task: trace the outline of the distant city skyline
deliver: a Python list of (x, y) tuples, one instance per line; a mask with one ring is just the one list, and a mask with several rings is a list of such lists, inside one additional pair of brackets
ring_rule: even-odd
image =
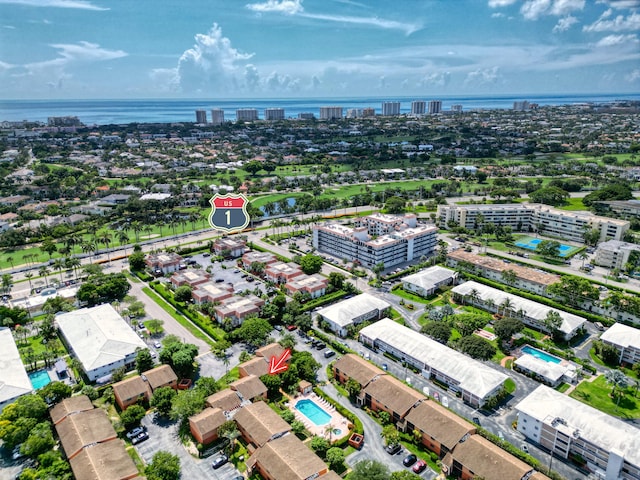
[(411, 96), (428, 99), (444, 95), (493, 94), (640, 93), (640, 0), (408, 0), (401, 2), (342, 0), (202, 0), (117, 2), (113, 0), (0, 0), (0, 97), (7, 99), (145, 98), (279, 98), (368, 95), (377, 96)]

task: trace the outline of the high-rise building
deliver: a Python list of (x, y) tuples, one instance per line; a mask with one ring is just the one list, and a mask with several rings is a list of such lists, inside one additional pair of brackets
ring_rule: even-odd
[(242, 108), (236, 110), (236, 121), (254, 121), (258, 120), (258, 110), (254, 108)]
[(463, 110), (463, 106), (460, 104), (456, 104), (451, 106), (451, 111), (457, 113), (461, 113)]
[(264, 120), (271, 121), (284, 120), (285, 116), (285, 112), (283, 108), (266, 108), (264, 111)]
[(325, 106), (320, 108), (320, 120), (324, 120), (343, 119), (343, 107), (339, 106)]
[(48, 126), (63, 127), (78, 126), (82, 126), (82, 124), (77, 116), (64, 116), (60, 117), (48, 117)]
[(196, 110), (196, 123), (202, 124), (206, 124), (207, 122), (207, 115), (206, 110)]
[(529, 102), (527, 101), (515, 101), (513, 104), (513, 110), (516, 111), (528, 111), (529, 109)]
[(362, 117), (375, 117), (375, 109), (370, 107), (367, 107), (362, 109)]
[(395, 116), (400, 114), (400, 102), (396, 101), (386, 101), (382, 103), (382, 116)]
[(431, 114), (436, 114), (441, 113), (442, 109), (442, 101), (438, 100), (430, 100), (428, 106), (428, 113)]
[(225, 122), (224, 114), (224, 110), (222, 109), (212, 109), (211, 112), (211, 123), (214, 125), (220, 125)]
[(298, 114), (298, 119), (303, 120), (312, 120), (316, 117), (315, 116), (312, 112), (302, 112)]
[(420, 100), (416, 100), (411, 102), (411, 114), (414, 115), (422, 115), (426, 113), (426, 101)]
[(362, 117), (362, 109), (354, 108), (347, 109), (345, 117), (350, 119)]

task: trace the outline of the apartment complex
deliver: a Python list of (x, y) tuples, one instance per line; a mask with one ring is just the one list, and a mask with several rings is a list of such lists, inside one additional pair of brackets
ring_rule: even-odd
[(442, 112), (442, 101), (438, 100), (430, 100), (428, 104), (428, 113), (431, 114), (438, 114)]
[(224, 123), (225, 122), (224, 111), (223, 109), (212, 109), (211, 112), (211, 123), (214, 125), (220, 125)]
[(207, 112), (204, 110), (197, 110), (195, 111), (196, 117), (196, 123), (201, 124), (206, 124), (207, 122)]
[(346, 337), (351, 327), (369, 320), (378, 320), (386, 316), (391, 306), (388, 302), (367, 293), (363, 293), (352, 298), (344, 300), (333, 305), (319, 309), (317, 316), (318, 320), (326, 322), (331, 330), (338, 335), (342, 337)]
[(228, 322), (235, 327), (239, 326), (245, 318), (251, 315), (257, 315), (266, 301), (254, 295), (250, 295), (244, 297), (234, 296), (221, 300), (219, 305), (215, 307), (214, 317), (221, 325)]
[(598, 244), (595, 256), (595, 264), (601, 266), (612, 269), (618, 269), (623, 270), (626, 264), (630, 262), (630, 258), (634, 259), (632, 263), (640, 262), (640, 245), (630, 243), (616, 240), (612, 240)]
[(636, 328), (618, 323), (617, 322), (601, 335), (600, 340), (604, 343), (615, 347), (619, 354), (619, 362), (625, 364), (631, 365), (640, 362), (640, 330)]
[(437, 228), (433, 226), (418, 225), (414, 214), (401, 217), (380, 214), (376, 214), (358, 220), (353, 228), (338, 224), (327, 224), (315, 226), (313, 230), (313, 246), (318, 250), (327, 252), (336, 257), (359, 263), (364, 266), (370, 268), (381, 263), (387, 268), (405, 262), (431, 256), (435, 250), (437, 242), (436, 238)]
[(284, 108), (266, 108), (264, 111), (264, 120), (269, 121), (276, 121), (285, 119), (285, 112)]
[(402, 279), (402, 285), (404, 290), (426, 298), (432, 295), (442, 286), (451, 285), (457, 277), (457, 272), (449, 269), (438, 266), (432, 266), (417, 273), (407, 276)]
[(400, 101), (386, 101), (382, 103), (382, 116), (395, 116), (400, 115)]
[(640, 217), (640, 200), (634, 199), (635, 200), (621, 201), (607, 201), (595, 202), (595, 207), (597, 212), (600, 213), (612, 212), (617, 216), (624, 218), (636, 218)]
[(528, 438), (536, 442), (556, 455), (565, 459), (578, 456), (585, 460), (589, 469), (596, 473), (597, 477), (607, 480), (638, 480), (640, 476), (640, 429), (604, 413), (546, 386), (540, 386), (515, 407), (518, 412), (517, 430)]
[(324, 106), (320, 108), (320, 117), (319, 115), (320, 120), (326, 120), (343, 119), (343, 107), (339, 106)]
[(426, 112), (426, 101), (422, 100), (416, 100), (411, 102), (411, 115), (424, 115)]
[(236, 110), (236, 120), (240, 122), (241, 121), (258, 121), (258, 110), (254, 108), (242, 108)]
[(5, 406), (13, 402), (20, 396), (29, 394), (33, 392), (33, 387), (23, 364), (14, 338), (11, 329), (4, 327), (0, 327), (0, 352), (2, 352), (2, 356), (0, 372), (0, 414)]
[(542, 235), (583, 243), (585, 231), (596, 229), (599, 233), (599, 241), (616, 240), (621, 240), (631, 225), (628, 221), (593, 215), (589, 212), (560, 210), (543, 204), (530, 204), (451, 205), (439, 205), (437, 215), (441, 228), (449, 228), (453, 225), (475, 230), (482, 224), (492, 223), (498, 225), (511, 227), (513, 231), (528, 232), (536, 232)]

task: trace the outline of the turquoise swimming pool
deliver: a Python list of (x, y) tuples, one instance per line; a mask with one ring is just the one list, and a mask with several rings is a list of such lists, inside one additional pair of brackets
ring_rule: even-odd
[(524, 353), (529, 354), (546, 362), (551, 363), (558, 364), (562, 362), (562, 359), (559, 358), (548, 353), (528, 345), (526, 345), (521, 348), (521, 351)]
[(38, 390), (38, 389), (42, 388), (51, 382), (51, 379), (49, 375), (46, 370), (41, 370), (29, 373), (28, 375), (32, 385), (34, 389)]
[(313, 401), (309, 399), (304, 399), (299, 401), (295, 404), (295, 408), (299, 411), (313, 423), (317, 426), (325, 425), (329, 423), (332, 417), (325, 411)]

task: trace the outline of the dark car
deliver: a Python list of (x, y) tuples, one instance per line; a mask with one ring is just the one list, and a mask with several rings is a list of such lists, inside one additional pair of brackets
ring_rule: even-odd
[(477, 417), (473, 417), (472, 420), (475, 424), (480, 425), (481, 425), (479, 417), (475, 416)]
[(132, 438), (131, 441), (133, 445), (136, 445), (148, 439), (149, 437), (147, 433), (145, 432), (143, 432), (138, 435)]
[(132, 439), (142, 433), (145, 433), (147, 429), (143, 426), (139, 426), (126, 433), (126, 437), (130, 439)]
[(400, 444), (390, 444), (385, 448), (386, 452), (390, 454), (390, 455), (394, 455), (400, 452), (402, 448)]
[(317, 351), (318, 350), (322, 350), (326, 348), (326, 344), (323, 342), (319, 343), (317, 343), (315, 347)]
[(219, 468), (228, 462), (228, 457), (224, 454), (217, 457), (213, 460), (212, 465), (213, 469), (217, 469)]
[(221, 283), (225, 281), (223, 278), (218, 278), (214, 281), (217, 283)]
[(422, 472), (426, 469), (427, 465), (425, 461), (421, 460), (420, 460), (412, 467), (413, 472), (418, 474)]
[(209, 253), (203, 253), (203, 255), (201, 256), (206, 257), (210, 257), (211, 254)]
[(414, 454), (410, 454), (404, 458), (403, 461), (403, 465), (407, 467), (409, 467), (415, 463), (416, 463), (417, 459), (417, 456)]

